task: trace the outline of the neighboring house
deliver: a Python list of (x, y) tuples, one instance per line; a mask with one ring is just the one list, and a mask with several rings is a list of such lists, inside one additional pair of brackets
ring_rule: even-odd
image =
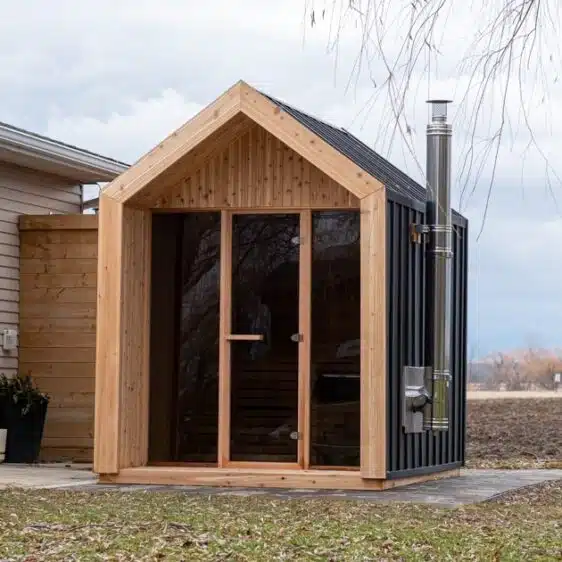
[(19, 320), (19, 243), (18, 220), (20, 215), (35, 215), (79, 213), (83, 212), (83, 185), (111, 181), (128, 167), (124, 163), (5, 124), (0, 122), (0, 372), (9, 375), (17, 374), (18, 365), (18, 350), (5, 350), (2, 335), (6, 329), (15, 331), (18, 336)]

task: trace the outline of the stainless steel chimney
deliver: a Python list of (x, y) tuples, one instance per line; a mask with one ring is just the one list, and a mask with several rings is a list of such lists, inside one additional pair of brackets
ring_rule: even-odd
[(449, 426), (450, 355), (451, 341), (451, 269), (452, 255), (451, 186), (451, 143), (452, 127), (447, 122), (447, 105), (450, 101), (442, 100), (430, 100), (432, 111), (432, 120), (427, 126), (427, 223), (429, 236), (427, 270), (427, 291), (428, 305), (427, 309), (426, 356), (426, 387), (431, 401), (424, 406), (423, 424), (425, 430), (447, 430)]

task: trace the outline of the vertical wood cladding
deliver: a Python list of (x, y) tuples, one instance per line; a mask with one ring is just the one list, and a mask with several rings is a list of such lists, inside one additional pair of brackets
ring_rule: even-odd
[(254, 124), (227, 145), (215, 151), (196, 167), (185, 164), (183, 171), (181, 162), (176, 165), (173, 173), (179, 178), (154, 202), (154, 207), (159, 209), (256, 208), (358, 208), (359, 203), (356, 197), (274, 136), (261, 127)]

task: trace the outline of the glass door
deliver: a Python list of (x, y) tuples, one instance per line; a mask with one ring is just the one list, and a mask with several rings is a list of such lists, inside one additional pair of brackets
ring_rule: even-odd
[(299, 428), (299, 346), (303, 341), (299, 316), (299, 286), (301, 258), (301, 213), (259, 214), (232, 214), (231, 235), (230, 332), (227, 337), (230, 346), (229, 355), (230, 378), (229, 385), (229, 463), (275, 463), (299, 465), (299, 441), (303, 438)]

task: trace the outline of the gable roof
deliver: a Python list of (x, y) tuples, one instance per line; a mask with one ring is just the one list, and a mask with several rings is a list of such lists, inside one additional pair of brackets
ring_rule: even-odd
[(75, 146), (4, 123), (0, 121), (0, 161), (21, 165), (32, 169), (56, 174), (80, 183), (94, 183), (112, 180), (128, 168), (127, 164)]
[(297, 120), (367, 172), (384, 183), (386, 188), (400, 195), (420, 201), (425, 201), (426, 192), (423, 187), (359, 139), (343, 128), (338, 128), (306, 113), (261, 91), (261, 93)]
[(226, 127), (242, 115), (253, 121), (303, 157), (354, 195), (360, 199), (385, 188), (382, 182), (368, 173), (358, 165), (284, 111), (258, 91), (240, 80), (221, 96), (197, 114), (193, 118), (171, 134), (103, 189), (102, 195), (123, 204), (142, 192), (148, 193), (153, 189), (157, 189), (155, 180), (186, 156), (195, 154), (199, 145), (204, 141), (224, 132)]
[[(394, 165), (348, 131), (343, 128), (336, 127), (318, 118), (304, 112), (290, 105), (263, 92), (259, 92), (271, 101), (351, 160), (368, 173), (382, 182), (388, 191), (397, 195), (425, 205), (427, 192), (424, 187)], [(466, 220), (460, 213), (452, 209), (453, 216), (458, 219), (462, 219), (463, 225)]]
[[(199, 143), (220, 131), (232, 119), (241, 114), (245, 115), (283, 142), (360, 199), (382, 188), (423, 208), (426, 198), (426, 189), (345, 129), (338, 128), (251, 87), (243, 81), (239, 81), (221, 96), (160, 143), (122, 175), (103, 190), (104, 194), (123, 203), (132, 198), (170, 166), (195, 149)], [(460, 218), (459, 214), (453, 211), (455, 217)]]

